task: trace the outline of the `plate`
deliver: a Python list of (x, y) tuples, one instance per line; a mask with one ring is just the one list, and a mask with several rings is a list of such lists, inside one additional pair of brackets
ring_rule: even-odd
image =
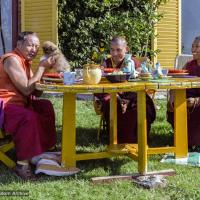
[[(182, 78), (198, 78), (198, 76), (187, 75), (183, 75), (183, 76), (180, 77)], [(176, 76), (175, 75), (175, 77), (176, 77)], [(177, 77), (178, 77), (178, 76), (177, 75)]]
[(142, 80), (146, 80), (144, 81), (149, 80), (153, 79), (153, 77), (138, 77)]
[(181, 77), (182, 76), (189, 75), (189, 73), (168, 73), (168, 75), (174, 77), (174, 76), (179, 77), (177, 76)]
[(182, 69), (170, 69), (168, 70), (168, 74), (171, 73), (169, 74), (174, 73), (188, 73), (188, 70)]
[(103, 71), (105, 73), (111, 73), (117, 70), (115, 69), (117, 68), (104, 68)]
[(169, 83), (174, 81), (176, 80), (168, 79), (153, 79), (148, 81), (152, 82), (163, 83)]
[(59, 83), (63, 83), (63, 79), (61, 78), (52, 78), (46, 77), (42, 77), (42, 80), (45, 82), (50, 82)]
[(60, 74), (56, 73), (45, 73), (44, 72), (43, 77), (54, 78), (60, 79)]
[(172, 78), (172, 76), (170, 76), (166, 75), (168, 76), (155, 77), (152, 79), (156, 80), (167, 79)]

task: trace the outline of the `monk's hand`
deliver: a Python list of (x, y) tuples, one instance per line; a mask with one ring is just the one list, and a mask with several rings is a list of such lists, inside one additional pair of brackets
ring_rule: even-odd
[(50, 69), (54, 66), (55, 62), (55, 58), (52, 56), (49, 57), (44, 59), (40, 61), (39, 65), (40, 67), (44, 67), (46, 69)]
[(200, 97), (193, 97), (195, 98), (191, 97), (189, 98), (187, 98), (187, 107), (190, 108), (197, 106), (200, 104)]
[(121, 105), (122, 114), (124, 114), (125, 113), (130, 102), (130, 100), (126, 99), (122, 99), (120, 103)]
[(187, 98), (187, 107), (190, 108), (194, 106), (195, 104), (195, 98), (189, 97), (191, 98)]

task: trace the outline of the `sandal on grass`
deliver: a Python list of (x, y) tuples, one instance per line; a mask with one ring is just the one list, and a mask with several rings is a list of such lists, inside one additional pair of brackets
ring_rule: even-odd
[(67, 168), (63, 167), (58, 163), (54, 160), (48, 159), (42, 159), (40, 160), (39, 160), (36, 167), (35, 174), (43, 173), (44, 174), (54, 176), (67, 176), (75, 174), (79, 172), (81, 170), (79, 169), (74, 167), (70, 168)]
[(41, 154), (32, 158), (31, 161), (31, 163), (34, 165), (38, 165), (36, 164), (40, 161), (38, 160), (44, 159), (48, 159), (53, 160), (58, 163), (61, 164), (61, 152), (45, 152)]
[(30, 180), (32, 181), (37, 180), (36, 176), (33, 174), (31, 169), (30, 165), (20, 165), (18, 163), (14, 169), (15, 174), (21, 178), (22, 179), (28, 181), (26, 180)]

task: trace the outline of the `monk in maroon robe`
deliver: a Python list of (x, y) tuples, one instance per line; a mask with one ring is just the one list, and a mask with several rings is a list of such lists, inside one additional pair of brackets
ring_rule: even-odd
[[(134, 92), (119, 92), (117, 98), (117, 135), (118, 143), (137, 143), (137, 94)], [(132, 67), (126, 65), (125, 57), (127, 50), (127, 44), (125, 39), (121, 37), (117, 37), (112, 39), (110, 49), (111, 58), (109, 58), (104, 62), (103, 66), (106, 68), (115, 68), (121, 71), (132, 72), (133, 68), (136, 70), (136, 73), (140, 73), (140, 65), (134, 63), (134, 59)], [(156, 114), (154, 104), (151, 98), (147, 94), (146, 99), (147, 121), (147, 134), (149, 135), (151, 124), (155, 120)], [(102, 109), (103, 115), (107, 125), (109, 126), (109, 110), (110, 94), (96, 94), (95, 96), (102, 104)]]
[[(195, 88), (191, 89), (187, 89), (186, 91), (187, 105), (187, 112), (188, 132), (188, 144), (190, 148), (195, 151), (199, 151), (200, 149), (200, 125), (199, 121), (200, 115), (200, 89), (198, 88)], [(200, 36), (194, 39), (191, 50), (193, 55), (193, 60), (188, 62), (184, 67), (184, 69), (188, 70), (189, 74), (189, 75), (196, 76), (200, 77)], [(171, 99), (168, 104), (167, 119), (174, 128), (174, 121), (173, 102), (173, 98), (169, 98)]]
[(35, 156), (37, 156), (53, 147), (54, 147), (56, 141), (55, 118), (53, 106), (50, 101), (36, 99), (33, 97), (41, 95), (41, 92), (35, 89), (35, 83), (40, 80), (45, 70), (50, 68), (54, 63), (53, 59), (49, 58), (40, 62), (34, 75), (32, 72), (31, 67), (31, 62), (36, 56), (39, 49), (40, 42), (36, 33), (30, 32), (22, 32), (19, 36), (17, 47), (13, 52), (3, 55), (0, 61), (0, 98), (3, 102), (4, 106), (4, 128), (7, 133), (11, 134), (15, 145), (17, 158), (17, 164), (15, 171), (18, 175), (24, 179), (28, 179), (34, 177), (30, 168), (30, 160)]

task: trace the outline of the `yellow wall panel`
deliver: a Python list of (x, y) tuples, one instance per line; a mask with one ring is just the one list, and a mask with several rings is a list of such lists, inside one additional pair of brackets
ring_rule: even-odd
[(180, 54), (181, 50), (181, 15), (180, 17), (181, 9), (181, 0), (170, 0), (165, 4), (160, 6), (158, 10), (158, 13), (163, 13), (163, 17), (159, 22), (156, 27), (157, 36), (154, 40), (153, 46), (154, 50), (158, 49), (161, 51), (154, 60), (155, 62), (158, 61), (160, 62), (162, 67), (174, 67), (174, 60), (177, 54)]
[[(41, 45), (44, 41), (49, 40), (57, 44), (58, 42), (58, 32), (57, 28), (58, 18), (58, 10), (57, 6), (58, 4), (58, 0), (21, 0), (21, 31), (33, 31), (38, 33), (40, 39)], [(37, 57), (34, 61), (33, 63), (33, 67), (34, 69), (37, 65), (39, 61), (39, 59), (42, 54), (42, 50), (40, 48), (40, 50)]]

